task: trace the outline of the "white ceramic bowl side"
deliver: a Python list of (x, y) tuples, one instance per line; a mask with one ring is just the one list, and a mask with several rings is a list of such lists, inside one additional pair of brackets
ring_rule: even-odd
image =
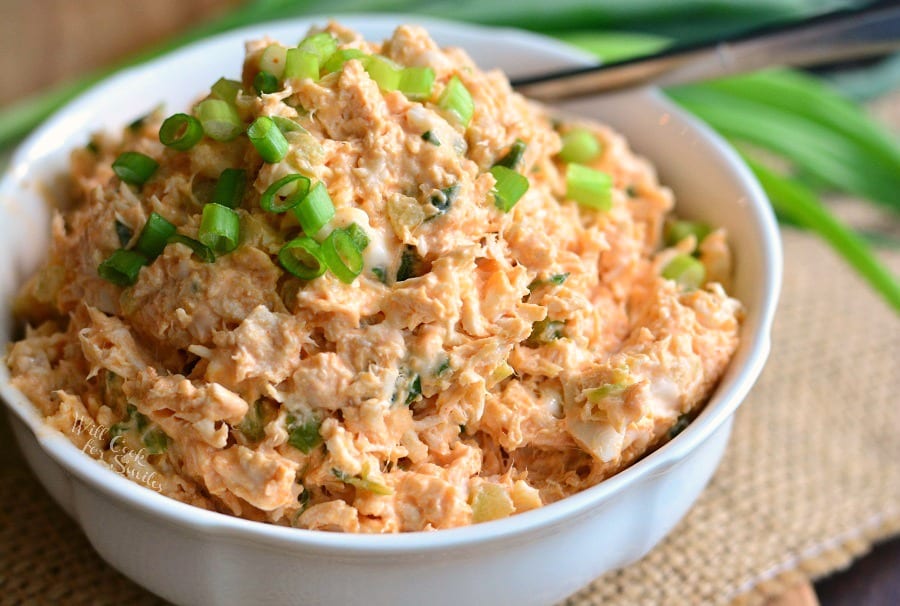
[[(769, 348), (769, 335), (781, 278), (781, 252), (776, 225), (763, 192), (730, 148), (706, 128), (682, 113), (654, 90), (571, 103), (565, 108), (609, 123), (627, 136), (635, 149), (655, 162), (665, 183), (676, 191), (679, 213), (728, 228), (736, 260), (734, 293), (748, 308), (739, 351), (707, 408), (678, 438), (611, 479), (563, 501), (504, 520), (440, 532), (384, 536), (341, 535), (264, 525), (190, 507), (126, 480), (82, 453), (59, 433), (44, 427), (33, 406), (11, 385), (5, 364), (0, 367), (0, 391), (8, 404), (15, 433), (30, 466), (53, 497), (77, 521), (101, 556), (120, 571), (159, 595), (177, 604), (435, 604), (549, 604), (570, 594), (605, 571), (628, 564), (646, 554), (686, 512), (711, 477), (725, 449), (734, 412), (759, 375)], [(324, 17), (258, 25), (204, 41), (104, 82), (62, 109), (19, 148), (0, 187), (0, 341), (8, 341), (13, 329), (9, 303), (15, 290), (40, 263), (48, 242), (47, 195), (58, 196), (70, 149), (85, 144), (92, 130), (117, 128), (164, 101), (170, 111), (180, 111), (220, 75), (238, 75), (245, 40), (267, 34), (288, 43), (300, 39), (310, 24), (323, 24)], [(397, 23), (424, 24), (440, 44), (464, 46), (482, 67), (500, 67), (513, 76), (588, 63), (589, 57), (549, 39), (517, 31), (476, 27), (408, 16), (341, 16), (341, 21), (373, 40), (388, 37)]]

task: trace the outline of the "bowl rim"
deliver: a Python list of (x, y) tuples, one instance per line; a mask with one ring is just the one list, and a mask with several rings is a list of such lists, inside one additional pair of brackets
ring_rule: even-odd
[[(715, 432), (733, 414), (758, 378), (770, 350), (770, 335), (781, 284), (782, 253), (777, 224), (762, 188), (734, 150), (707, 126), (680, 109), (654, 88), (646, 93), (684, 120), (721, 155), (749, 195), (749, 205), (760, 231), (764, 273), (759, 320), (755, 332), (745, 336), (753, 341), (743, 366), (727, 384), (717, 386), (709, 405), (679, 436), (601, 483), (554, 503), (504, 519), (457, 528), (377, 535), (338, 533), (292, 528), (248, 520), (186, 504), (134, 483), (78, 449), (65, 435), (44, 425), (40, 414), (23, 393), (10, 385), (7, 365), (0, 365), (0, 392), (9, 410), (30, 429), (42, 451), (80, 481), (144, 515), (198, 534), (245, 542), (264, 541), (267, 546), (289, 550), (300, 548), (320, 553), (347, 556), (420, 554), (551, 532), (554, 527), (572, 518), (589, 514), (630, 484), (637, 484), (659, 474), (680, 461)], [(313, 15), (260, 23), (205, 38), (143, 64), (122, 71), (95, 84), (53, 114), (18, 146), (0, 183), (0, 192), (17, 190), (16, 176), (23, 172), (32, 155), (40, 155), (40, 145), (60, 124), (100, 95), (112, 91), (169, 59), (229, 40), (239, 43), (275, 27), (305, 27), (331, 19), (329, 15)], [(355, 29), (362, 24), (393, 25), (410, 22), (434, 30), (481, 36), (513, 36), (576, 65), (596, 62), (592, 56), (552, 38), (515, 28), (485, 26), (402, 13), (349, 13), (335, 16), (341, 23)]]

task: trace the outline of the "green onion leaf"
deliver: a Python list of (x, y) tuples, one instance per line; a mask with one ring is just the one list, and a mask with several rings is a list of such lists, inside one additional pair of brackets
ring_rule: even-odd
[(260, 71), (254, 78), (253, 83), (254, 87), (259, 95), (273, 93), (279, 90), (279, 84), (278, 77), (271, 73), (266, 71)]
[(297, 174), (290, 174), (275, 182), (267, 188), (260, 198), (260, 205), (263, 210), (274, 213), (282, 213), (293, 208), (302, 201), (309, 191), (310, 181), (305, 175)]
[(495, 166), (490, 169), (490, 173), (494, 176), (495, 182), (493, 190), (494, 200), (495, 206), (504, 212), (509, 212), (527, 191), (529, 187), (528, 179), (523, 175), (511, 169), (504, 166)]
[(159, 165), (153, 158), (139, 152), (128, 151), (121, 154), (112, 164), (112, 168), (116, 175), (124, 182), (134, 185), (143, 185), (155, 172)]
[(314, 81), (319, 80), (319, 57), (315, 54), (299, 48), (292, 48), (287, 50), (283, 79), (291, 78), (302, 79), (308, 78)]
[(206, 135), (217, 141), (229, 141), (237, 137), (243, 130), (243, 125), (235, 108), (226, 101), (218, 99), (207, 99), (202, 101), (197, 105), (195, 113), (201, 124)]
[(98, 274), (101, 278), (119, 286), (132, 286), (137, 280), (140, 269), (148, 262), (147, 258), (139, 252), (123, 249), (119, 249), (114, 252), (98, 266)]
[(458, 183), (442, 189), (437, 193), (433, 194), (430, 198), (430, 203), (438, 211), (437, 215), (428, 218), (432, 219), (449, 211), (458, 193), (459, 187)]
[(665, 279), (673, 280), (686, 289), (693, 290), (700, 288), (705, 283), (706, 277), (706, 273), (705, 266), (698, 260), (691, 255), (679, 254), (674, 257), (662, 270), (661, 274)]
[(315, 184), (306, 195), (294, 208), (294, 213), (307, 236), (314, 237), (324, 225), (334, 217), (335, 211), (333, 203), (323, 182), (319, 181)]
[(363, 228), (362, 228), (356, 223), (352, 223), (344, 229), (353, 241), (359, 251), (362, 252), (366, 249), (370, 241), (368, 236)]
[(288, 432), (288, 444), (296, 448), (306, 455), (323, 442), (319, 430), (321, 422), (314, 418), (302, 421), (292, 415), (288, 415), (286, 419), (286, 428)]
[(399, 76), (399, 80), (397, 88), (407, 96), (410, 100), (419, 101), (424, 101), (431, 97), (435, 76), (434, 70), (428, 67), (408, 67), (401, 70)]
[(265, 49), (260, 57), (259, 66), (261, 71), (268, 73), (275, 77), (276, 79), (281, 78), (285, 70), (287, 49), (279, 44), (272, 44)]
[(289, 145), (283, 134), (271, 118), (263, 116), (256, 119), (247, 130), (248, 137), (264, 161), (268, 163), (276, 163), (282, 160), (287, 153)]
[(222, 171), (219, 178), (216, 183), (211, 200), (214, 203), (234, 209), (239, 208), (242, 204), (247, 182), (247, 174), (245, 169), (227, 168)]
[(565, 322), (556, 320), (544, 319), (533, 324), (533, 328), (531, 333), (524, 343), (527, 347), (535, 348), (559, 339), (565, 337)]
[(321, 72), (325, 74), (340, 71), (346, 62), (352, 59), (361, 59), (367, 56), (363, 51), (356, 49), (342, 49), (334, 52), (322, 65)]
[(381, 90), (387, 92), (397, 90), (400, 84), (401, 72), (401, 68), (385, 57), (374, 55), (364, 60), (365, 69), (373, 81), (376, 82)]
[(213, 263), (216, 259), (215, 255), (211, 248), (199, 241), (181, 234), (176, 233), (169, 237), (169, 243), (173, 244), (177, 243), (182, 244), (190, 248), (195, 255), (202, 261), (208, 263)]
[(276, 124), (281, 132), (286, 135), (291, 132), (309, 132), (294, 120), (279, 116), (271, 116), (272, 121)]
[(503, 166), (513, 170), (517, 170), (526, 149), (526, 144), (518, 138), (510, 147), (507, 153), (499, 160), (493, 166)]
[(224, 101), (230, 105), (234, 105), (236, 101), (237, 96), (243, 87), (241, 82), (224, 78), (220, 78), (211, 88), (211, 94), (215, 99)]
[(174, 225), (155, 212), (151, 212), (139, 236), (134, 249), (139, 252), (152, 261), (162, 253), (170, 237), (175, 233), (176, 229)]
[(338, 279), (347, 284), (352, 283), (361, 272), (364, 264), (361, 252), (351, 236), (344, 229), (335, 229), (328, 236), (321, 245), (322, 258), (327, 266)]
[(116, 233), (121, 247), (125, 248), (133, 236), (133, 232), (131, 228), (117, 219), (116, 219), (114, 223)]
[(198, 233), (198, 239), (216, 253), (226, 253), (232, 251), (238, 246), (240, 230), (240, 219), (238, 214), (230, 208), (219, 204), (211, 203), (204, 206), (201, 217), (201, 221)]
[(261, 441), (265, 436), (265, 427), (269, 421), (269, 411), (267, 406), (265, 406), (265, 399), (259, 397), (252, 406), (248, 407), (248, 411), (245, 415), (240, 424), (236, 427), (244, 437), (250, 442), (255, 444)]
[(203, 138), (203, 129), (201, 123), (194, 117), (183, 113), (179, 113), (171, 116), (164, 121), (161, 126), (159, 132), (159, 140), (163, 144), (179, 151), (186, 151), (198, 143)]
[(278, 259), (283, 268), (294, 276), (303, 280), (311, 280), (324, 274), (326, 267), (321, 251), (320, 245), (313, 239), (305, 236), (301, 236), (286, 243), (278, 253)]
[(436, 146), (440, 146), (441, 142), (433, 132), (433, 131), (429, 130), (422, 134), (421, 137), (424, 141), (428, 142)]
[(664, 238), (667, 246), (674, 246), (679, 242), (690, 236), (694, 236), (698, 246), (703, 240), (712, 230), (709, 226), (703, 223), (683, 220), (673, 220), (666, 223), (664, 229)]
[(580, 205), (601, 210), (609, 210), (612, 205), (612, 178), (607, 173), (575, 163), (569, 163), (566, 170), (566, 198), (576, 201)]
[(595, 135), (590, 130), (583, 128), (575, 128), (562, 135), (562, 146), (559, 156), (560, 160), (567, 163), (573, 163), (586, 164), (597, 158), (601, 152), (601, 147)]
[(415, 247), (407, 245), (401, 256), (401, 262), (396, 275), (396, 282), (401, 282), (406, 280), (424, 275), (426, 269), (424, 261)]
[(333, 35), (326, 32), (321, 32), (307, 37), (298, 44), (298, 48), (303, 51), (310, 53), (316, 56), (320, 65), (324, 64), (335, 52), (338, 46), (338, 42)]
[(153, 427), (147, 431), (141, 436), (141, 440), (148, 454), (153, 455), (164, 453), (167, 449), (169, 441), (167, 434), (159, 427)]
[(458, 76), (454, 75), (450, 80), (438, 100), (438, 107), (453, 114), (459, 122), (464, 128), (468, 126), (473, 116), (475, 107), (474, 102), (470, 93)]

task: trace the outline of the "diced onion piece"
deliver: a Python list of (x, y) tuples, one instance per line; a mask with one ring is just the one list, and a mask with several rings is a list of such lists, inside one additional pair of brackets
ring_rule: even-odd
[(160, 142), (168, 147), (181, 151), (185, 151), (191, 148), (203, 138), (203, 129), (201, 124), (195, 117), (182, 113), (178, 113), (167, 118), (162, 124), (159, 131), (159, 138)]
[(473, 522), (478, 523), (505, 518), (510, 516), (515, 510), (513, 502), (508, 493), (501, 485), (486, 483), (479, 487), (472, 502)]
[(275, 182), (267, 188), (260, 198), (260, 205), (263, 210), (274, 213), (282, 213), (295, 207), (306, 197), (309, 191), (310, 181), (305, 175), (297, 174), (290, 174)]
[(199, 240), (217, 253), (226, 253), (235, 249), (239, 244), (240, 222), (239, 215), (232, 209), (215, 203), (211, 203), (204, 206), (201, 217), (201, 221), (198, 233)]
[(666, 223), (664, 230), (664, 237), (667, 246), (673, 246), (692, 235), (695, 237), (696, 244), (700, 244), (707, 235), (712, 231), (710, 227), (704, 223), (681, 220), (674, 220)]
[(435, 76), (434, 70), (428, 67), (407, 67), (401, 70), (399, 78), (398, 89), (402, 92), (410, 99), (416, 101), (424, 101), (431, 97)]
[(323, 64), (334, 54), (337, 49), (338, 43), (334, 36), (326, 32), (321, 32), (307, 37), (298, 44), (298, 49), (314, 54), (318, 59), (319, 65)]
[(154, 259), (162, 253), (169, 239), (176, 232), (176, 227), (171, 223), (160, 215), (152, 211), (140, 233), (135, 246), (136, 251), (142, 254), (150, 260)]
[(137, 280), (140, 269), (148, 262), (147, 258), (139, 252), (130, 250), (120, 249), (114, 252), (98, 266), (98, 275), (102, 278), (110, 282), (119, 286), (132, 286)]
[(529, 187), (528, 179), (523, 175), (511, 169), (504, 166), (494, 166), (490, 170), (496, 181), (493, 191), (495, 206), (504, 212), (509, 212), (527, 191)]
[(454, 115), (464, 128), (468, 126), (474, 113), (474, 102), (470, 93), (458, 76), (454, 75), (450, 80), (441, 95), (438, 101), (438, 106)]
[(612, 205), (612, 178), (607, 173), (575, 163), (570, 163), (566, 170), (566, 198), (576, 201), (580, 205), (601, 210), (609, 210)]
[(315, 53), (309, 52), (300, 48), (293, 48), (287, 50), (283, 75), (283, 79), (294, 78), (301, 79), (308, 78), (314, 81), (319, 80), (319, 57)]
[(276, 163), (282, 160), (287, 153), (289, 145), (282, 132), (271, 118), (266, 116), (261, 116), (255, 120), (247, 130), (247, 136), (264, 161), (268, 163)]
[(673, 280), (686, 289), (691, 290), (699, 288), (705, 283), (706, 277), (705, 266), (697, 259), (690, 255), (680, 254), (674, 257), (662, 270), (661, 274), (665, 279)]
[(401, 75), (401, 68), (387, 58), (378, 55), (374, 55), (365, 60), (365, 68), (372, 80), (376, 82), (381, 90), (387, 92), (397, 90), (399, 86)]
[(210, 248), (201, 242), (192, 238), (176, 233), (169, 237), (169, 243), (177, 243), (182, 244), (191, 249), (194, 254), (203, 262), (212, 263), (217, 259), (211, 248)]
[(241, 206), (247, 183), (247, 174), (245, 169), (227, 168), (222, 171), (219, 178), (216, 183), (211, 202), (213, 202), (233, 209)]
[(272, 44), (265, 49), (260, 57), (259, 66), (262, 71), (270, 73), (277, 78), (281, 78), (285, 69), (287, 49), (279, 44)]
[(346, 62), (352, 59), (361, 59), (367, 56), (363, 51), (356, 49), (342, 49), (334, 52), (327, 61), (322, 64), (321, 73), (330, 73), (340, 71)]
[(360, 249), (349, 234), (343, 229), (336, 229), (331, 232), (321, 245), (322, 256), (327, 266), (338, 279), (347, 284), (352, 283), (361, 272), (364, 265)]
[(324, 183), (318, 181), (308, 192), (304, 198), (294, 208), (294, 213), (307, 236), (314, 237), (324, 225), (330, 221), (335, 215), (335, 209)]
[(583, 164), (588, 163), (598, 157), (602, 150), (599, 142), (594, 134), (590, 131), (583, 128), (576, 128), (562, 135), (562, 148), (558, 155), (561, 161), (568, 163), (576, 163)]
[(278, 253), (278, 259), (283, 268), (296, 277), (305, 280), (310, 280), (320, 276), (326, 271), (326, 266), (322, 257), (321, 248), (317, 242), (311, 238), (305, 236), (301, 236), (286, 243)]
[(139, 152), (128, 151), (121, 154), (112, 164), (112, 168), (116, 175), (124, 182), (135, 185), (143, 185), (156, 171), (159, 165), (153, 158)]
[(217, 141), (229, 141), (237, 137), (243, 130), (243, 125), (239, 116), (233, 105), (221, 99), (206, 99), (198, 104), (195, 113), (201, 124), (206, 135)]

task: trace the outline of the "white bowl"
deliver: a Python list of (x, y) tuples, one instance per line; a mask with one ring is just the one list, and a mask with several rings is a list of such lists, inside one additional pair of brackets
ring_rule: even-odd
[[(673, 441), (603, 483), (557, 503), (502, 520), (459, 529), (385, 536), (348, 535), (271, 526), (194, 508), (132, 483), (84, 454), (59, 433), (44, 426), (38, 413), (20, 392), (10, 386), (6, 365), (0, 365), (0, 391), (10, 407), (13, 429), (30, 466), (53, 497), (76, 520), (100, 555), (114, 567), (156, 594), (178, 604), (425, 604), (549, 604), (570, 594), (604, 572), (631, 563), (649, 551), (688, 510), (715, 471), (729, 438), (733, 414), (759, 375), (769, 349), (769, 335), (781, 279), (781, 250), (775, 221), (762, 190), (734, 152), (705, 126), (681, 112), (654, 89), (567, 104), (566, 109), (603, 120), (625, 134), (638, 152), (650, 158), (676, 194), (678, 213), (727, 228), (736, 258), (734, 293), (748, 309), (739, 349), (718, 389), (701, 415)], [(287, 42), (300, 39), (310, 24), (325, 22), (322, 17), (258, 25), (206, 40), (105, 81), (64, 108), (27, 139), (15, 155), (0, 188), (0, 342), (9, 340), (14, 326), (10, 310), (11, 295), (42, 260), (48, 241), (48, 211), (45, 195), (54, 196), (72, 148), (84, 144), (93, 130), (119, 127), (164, 101), (171, 110), (184, 109), (207, 84), (224, 75), (237, 76), (246, 39), (266, 34)], [(591, 58), (548, 38), (509, 29), (491, 29), (407, 16), (342, 16), (341, 21), (372, 39), (385, 39), (399, 22), (424, 24), (440, 44), (465, 47), (481, 67), (500, 67), (512, 76), (589, 63)]]

